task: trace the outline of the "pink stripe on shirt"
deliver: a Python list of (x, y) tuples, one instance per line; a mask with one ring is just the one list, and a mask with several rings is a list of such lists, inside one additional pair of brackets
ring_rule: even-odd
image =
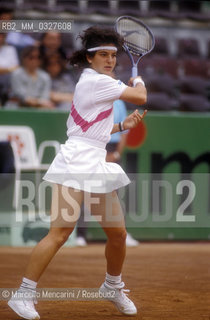
[(111, 114), (112, 110), (112, 108), (109, 109), (98, 114), (96, 118), (92, 121), (89, 122), (82, 118), (79, 114), (75, 108), (74, 104), (72, 102), (71, 115), (75, 123), (80, 126), (83, 132), (86, 132), (94, 123), (99, 122), (106, 118)]

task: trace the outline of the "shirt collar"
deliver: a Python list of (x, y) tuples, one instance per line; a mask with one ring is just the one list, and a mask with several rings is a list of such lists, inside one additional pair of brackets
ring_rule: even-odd
[(98, 74), (98, 72), (91, 68), (85, 68), (83, 72), (83, 73), (94, 74)]

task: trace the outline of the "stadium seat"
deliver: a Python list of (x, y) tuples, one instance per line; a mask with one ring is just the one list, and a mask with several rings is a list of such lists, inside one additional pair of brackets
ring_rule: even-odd
[(210, 103), (207, 98), (201, 95), (191, 94), (182, 94), (180, 95), (179, 104), (179, 110), (182, 111), (204, 112), (206, 112), (210, 111)]
[(147, 102), (145, 107), (149, 110), (160, 111), (170, 111), (175, 109), (176, 107), (177, 109), (177, 103), (176, 99), (171, 99), (171, 97), (167, 94), (162, 92), (150, 93), (149, 91), (148, 95)]
[(210, 88), (210, 80), (207, 80), (203, 78), (194, 76), (188, 76), (181, 78), (179, 81), (180, 92), (182, 93), (191, 94), (198, 94), (207, 97), (208, 93), (208, 91)]
[(162, 37), (155, 37), (155, 46), (152, 52), (154, 54), (167, 54), (168, 56), (169, 52), (169, 46), (166, 38)]
[(179, 12), (187, 12), (185, 13), (193, 12), (197, 12), (197, 13), (201, 11), (201, 5), (202, 7), (201, 1), (183, 1), (183, 0), (178, 2), (178, 8)]
[(207, 21), (207, 23), (210, 19), (210, 2), (208, 1), (202, 1), (202, 8), (201, 13), (202, 15), (201, 20), (205, 21), (203, 22)]
[(41, 1), (43, 0), (24, 0), (24, 2), (23, 2), (18, 5), (18, 9), (26, 11), (27, 10), (34, 10), (45, 11), (49, 11), (51, 9), (47, 0)]
[(153, 50), (148, 58), (149, 62), (148, 63), (147, 70), (151, 73), (156, 73), (161, 74), (168, 73), (174, 77), (178, 76), (178, 60), (170, 55), (169, 44), (166, 38), (164, 37), (156, 37), (155, 40), (155, 46)]
[(147, 77), (145, 76), (150, 75), (154, 73), (154, 71), (153, 67), (151, 63), (152, 58), (152, 54), (148, 54), (147, 56), (143, 57), (140, 61), (138, 65), (139, 74), (144, 77)]
[(118, 11), (120, 14), (121, 15), (130, 15), (139, 16), (141, 14), (140, 1), (136, 0), (131, 0), (129, 1), (119, 1), (118, 4)]
[(168, 95), (172, 97), (176, 97), (177, 93), (177, 80), (175, 80), (171, 75), (164, 73), (166, 74), (161, 75), (157, 75), (157, 74), (149, 76), (145, 78), (145, 82), (147, 89), (149, 93), (160, 92), (164, 92), (168, 94)]
[(17, 2), (18, 1), (14, 0), (7, 1), (4, 0), (0, 2), (1, 9), (2, 8), (9, 9), (13, 9), (17, 7)]
[(149, 1), (149, 9), (151, 10), (162, 11), (160, 10), (165, 11), (169, 11), (170, 9), (170, 2), (172, 1)]
[(57, 0), (56, 3), (56, 8), (60, 7), (63, 8), (63, 12), (64, 11), (75, 13), (78, 13), (80, 10), (79, 1), (75, 0), (68, 1), (64, 0)]
[(179, 71), (179, 64), (177, 59), (168, 55), (162, 54), (152, 54), (151, 57), (148, 57), (147, 70), (147, 74), (162, 74), (167, 73), (176, 78), (178, 77)]
[(208, 60), (206, 59), (199, 58), (193, 57), (194, 58), (187, 57), (189, 58), (184, 58), (179, 60), (179, 63), (180, 67), (183, 71), (183, 75), (188, 76), (196, 76), (200, 77), (209, 78), (210, 74), (210, 64)]
[(183, 1), (177, 1), (179, 16), (180, 14), (180, 18), (185, 18), (199, 20), (204, 20), (208, 18), (209, 17), (207, 13), (202, 11), (202, 2), (205, 2), (203, 1), (185, 1), (181, 0)]
[(87, 12), (90, 13), (94, 13), (107, 14), (111, 13), (110, 9), (110, 5), (109, 1), (105, 1), (103, 0), (99, 1), (93, 0), (88, 0)]
[(190, 57), (196, 57), (196, 58), (200, 56), (200, 54), (198, 42), (196, 39), (188, 38), (184, 38), (182, 39), (178, 39), (177, 44), (177, 55), (179, 58)]
[(156, 17), (156, 16), (168, 18), (172, 19), (176, 19), (178, 17), (176, 13), (171, 10), (171, 2), (173, 1), (149, 1), (149, 16), (152, 17)]

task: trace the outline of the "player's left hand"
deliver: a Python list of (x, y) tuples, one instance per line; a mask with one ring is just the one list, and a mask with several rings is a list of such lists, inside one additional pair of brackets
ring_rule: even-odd
[(135, 128), (139, 123), (145, 116), (147, 112), (147, 110), (144, 110), (143, 114), (140, 114), (138, 110), (136, 109), (135, 111), (128, 116), (126, 118), (123, 122), (124, 131), (125, 130), (129, 130), (127, 129)]

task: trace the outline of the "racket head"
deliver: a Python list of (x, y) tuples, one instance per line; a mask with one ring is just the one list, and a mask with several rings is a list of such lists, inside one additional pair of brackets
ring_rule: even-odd
[(155, 40), (154, 36), (152, 32), (149, 28), (148, 26), (138, 19), (130, 16), (121, 16), (116, 20), (115, 27), (116, 31), (124, 38), (124, 49), (133, 55), (137, 56), (140, 58), (152, 51), (155, 45)]

